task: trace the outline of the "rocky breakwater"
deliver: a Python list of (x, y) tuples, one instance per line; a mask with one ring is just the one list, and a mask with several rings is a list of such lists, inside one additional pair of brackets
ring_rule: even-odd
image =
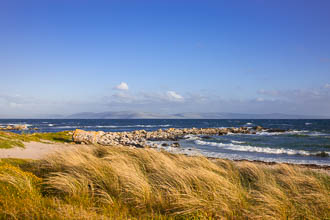
[(73, 134), (73, 141), (77, 143), (84, 144), (97, 144), (107, 146), (115, 146), (119, 145), (128, 146), (142, 147), (146, 146), (146, 131), (142, 130), (130, 132), (114, 132), (92, 131), (86, 131), (78, 129), (77, 128)]
[(269, 129), (266, 129), (259, 126), (252, 128), (244, 127), (234, 128), (185, 128), (181, 129), (171, 128), (165, 130), (161, 129), (154, 131), (137, 130), (129, 132), (114, 132), (92, 131), (87, 131), (76, 129), (73, 135), (73, 141), (77, 143), (86, 144), (96, 144), (108, 146), (114, 146), (118, 145), (139, 147), (143, 147), (148, 146), (147, 141), (177, 141), (180, 139), (184, 139), (186, 135), (201, 135), (205, 136), (218, 135), (224, 135), (232, 133), (249, 134), (255, 134), (256, 132), (267, 131), (273, 132)]

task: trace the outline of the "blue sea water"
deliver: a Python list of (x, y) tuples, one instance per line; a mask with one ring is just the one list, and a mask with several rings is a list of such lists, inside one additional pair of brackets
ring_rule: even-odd
[(4, 126), (10, 124), (27, 124), (32, 128), (37, 127), (39, 132), (54, 132), (68, 130), (73, 130), (77, 128), (86, 130), (119, 131), (129, 131), (141, 129), (148, 130), (166, 129), (171, 127), (178, 128), (189, 128), (194, 127), (198, 128), (215, 127), (235, 127), (248, 126), (246, 127), (261, 126), (267, 128), (276, 128), (288, 130), (288, 132), (280, 133), (274, 133), (260, 132), (256, 134), (231, 134), (220, 136), (213, 136), (206, 138), (190, 135), (179, 141), (182, 148), (175, 148), (162, 146), (162, 142), (158, 142), (150, 143), (160, 148), (176, 153), (183, 153), (193, 155), (203, 155), (211, 157), (216, 157), (234, 159), (239, 159), (256, 160), (307, 164), (330, 165), (330, 156), (322, 157), (318, 155), (322, 152), (330, 155), (330, 120), (245, 120), (239, 120), (235, 119), (231, 120), (202, 119), (198, 120), (194, 119), (187, 119), (183, 120), (179, 119), (0, 119), (0, 126)]

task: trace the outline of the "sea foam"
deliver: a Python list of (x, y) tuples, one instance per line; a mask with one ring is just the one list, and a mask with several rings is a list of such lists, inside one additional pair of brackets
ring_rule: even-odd
[[(246, 145), (242, 145), (230, 143), (224, 144), (226, 143), (205, 142), (207, 141), (196, 140), (195, 143), (199, 145), (205, 145), (217, 147), (224, 149), (235, 151), (252, 152), (270, 154), (278, 154), (297, 155), (312, 156), (317, 154), (321, 152), (314, 152), (314, 153), (302, 150), (297, 150), (281, 148), (258, 147), (256, 146)], [(328, 152), (324, 152), (328, 154), (330, 153)]]

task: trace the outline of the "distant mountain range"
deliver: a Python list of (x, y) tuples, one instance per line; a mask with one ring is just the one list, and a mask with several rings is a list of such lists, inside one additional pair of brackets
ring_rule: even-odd
[(86, 112), (78, 113), (67, 116), (62, 116), (57, 115), (57, 117), (51, 117), (54, 118), (81, 119), (326, 119), (330, 117), (320, 116), (297, 115), (283, 114), (278, 113), (268, 114), (253, 114), (231, 113), (187, 113), (165, 114), (161, 114), (145, 112), (123, 111), (116, 112), (100, 112), (102, 113)]

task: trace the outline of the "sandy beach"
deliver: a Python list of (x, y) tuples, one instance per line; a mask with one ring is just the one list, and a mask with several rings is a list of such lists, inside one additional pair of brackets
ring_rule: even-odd
[(0, 158), (9, 158), (30, 159), (40, 159), (44, 157), (49, 154), (53, 153), (57, 151), (69, 150), (74, 148), (74, 146), (69, 144), (55, 143), (50, 143), (30, 142), (26, 142), (24, 143), (25, 147), (24, 148), (20, 147), (16, 147), (8, 149), (0, 149)]

